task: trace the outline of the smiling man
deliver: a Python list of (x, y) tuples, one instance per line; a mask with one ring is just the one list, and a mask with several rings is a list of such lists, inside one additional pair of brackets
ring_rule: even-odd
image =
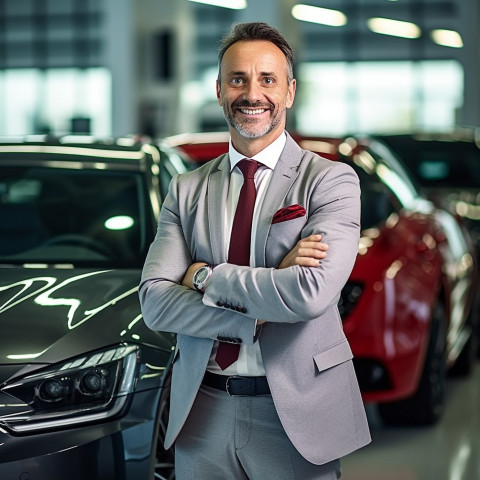
[(229, 151), (194, 171), (174, 177), (161, 212), (157, 233), (145, 263), (139, 292), (144, 320), (150, 328), (178, 333), (173, 365), (170, 418), (165, 443), (168, 448), (175, 442), (177, 480), (197, 479), (208, 480), (333, 480), (341, 477), (340, 458), (370, 442), (368, 425), (353, 366), (351, 350), (345, 336), (337, 307), (340, 292), (352, 269), (358, 249), (360, 207), (358, 178), (350, 167), (301, 149), (285, 130), (286, 113), (294, 101), (296, 82), (293, 76), (293, 51), (279, 31), (264, 23), (236, 24), (220, 46), (217, 97), (230, 129)]
[[(273, 142), (283, 131), (286, 121), (286, 110), (292, 106), (295, 93), (296, 81), (293, 77), (292, 69), (283, 52), (274, 44), (267, 40), (249, 41), (245, 40), (234, 43), (221, 53), (219, 74), (217, 84), (217, 96), (219, 103), (223, 108), (225, 117), (230, 127), (232, 136), (237, 149), (247, 148), (250, 153), (244, 153), (251, 157)], [(263, 55), (257, 55), (260, 50)]]

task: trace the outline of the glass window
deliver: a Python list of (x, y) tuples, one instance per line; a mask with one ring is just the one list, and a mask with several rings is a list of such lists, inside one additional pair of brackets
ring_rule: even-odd
[(111, 75), (107, 68), (65, 69), (50, 69), (43, 71), (36, 69), (16, 69), (0, 71), (0, 125), (0, 135), (20, 135), (36, 133), (51, 133), (57, 135), (68, 133), (86, 133), (98, 136), (107, 136), (111, 134)]
[(297, 127), (300, 132), (306, 134), (343, 135), (350, 132), (386, 133), (419, 128), (433, 129), (446, 128), (455, 124), (455, 114), (463, 101), (463, 68), (458, 62), (451, 60), (438, 61), (360, 62), (338, 62), (306, 63), (299, 66), (297, 73), (299, 88), (296, 102)]
[(2, 179), (0, 183), (0, 257), (1, 261), (73, 263), (132, 266), (141, 265), (147, 248), (147, 240), (152, 238), (149, 218), (148, 197), (140, 174), (86, 170), (28, 167), (4, 167), (2, 171)]

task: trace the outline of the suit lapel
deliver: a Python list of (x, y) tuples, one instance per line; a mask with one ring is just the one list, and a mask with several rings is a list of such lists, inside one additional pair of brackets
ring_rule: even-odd
[(226, 154), (218, 164), (218, 168), (214, 169), (208, 178), (208, 194), (207, 198), (208, 218), (208, 231), (212, 252), (213, 262), (215, 265), (225, 262), (227, 258), (225, 235), (225, 229), (223, 228), (226, 212), (227, 197), (228, 193), (230, 172), (229, 165), (229, 158)]
[(266, 193), (262, 207), (262, 213), (258, 225), (255, 238), (255, 266), (264, 266), (266, 263), (266, 242), (274, 214), (280, 208), (287, 193), (298, 176), (298, 167), (302, 158), (302, 150), (287, 132), (287, 141), (274, 170)]

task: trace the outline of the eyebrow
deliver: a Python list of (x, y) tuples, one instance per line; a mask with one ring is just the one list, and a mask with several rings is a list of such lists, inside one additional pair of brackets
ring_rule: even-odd
[[(238, 76), (246, 75), (246, 72), (242, 71), (232, 71), (227, 73), (227, 76), (235, 76), (240, 75)], [(260, 76), (262, 77), (269, 76), (276, 76), (278, 75), (274, 72), (260, 72)]]

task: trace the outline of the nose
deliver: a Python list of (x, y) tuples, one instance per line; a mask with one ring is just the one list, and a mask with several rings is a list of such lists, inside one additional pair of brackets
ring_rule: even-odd
[(253, 103), (257, 101), (262, 97), (260, 85), (256, 82), (248, 82), (245, 87), (244, 96), (247, 100)]

